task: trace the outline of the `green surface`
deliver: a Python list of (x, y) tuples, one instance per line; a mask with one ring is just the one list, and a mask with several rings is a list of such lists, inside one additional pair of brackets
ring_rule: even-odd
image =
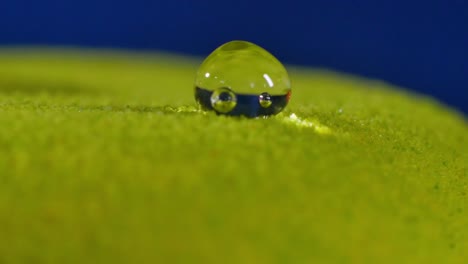
[(197, 112), (193, 97), (193, 80), (199, 60), (168, 56), (70, 52), (3, 50), (0, 58), (0, 263), (315, 263), (466, 263), (468, 258), (468, 126), (465, 118), (430, 99), (414, 96), (385, 84), (322, 71), (289, 68), (293, 87), (291, 103), (282, 115), (268, 119), (230, 118)]

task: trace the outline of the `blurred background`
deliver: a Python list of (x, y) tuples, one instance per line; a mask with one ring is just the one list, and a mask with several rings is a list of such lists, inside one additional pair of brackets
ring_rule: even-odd
[(374, 1), (370, 0), (344, 1), (322, 0), (300, 1), (259, 1), (249, 0), (225, 1), (181, 0), (168, 1), (148, 0), (0, 0), (0, 46), (36, 45), (126, 49), (146, 51), (165, 51), (205, 56), (222, 43), (235, 39), (247, 40), (263, 46), (285, 63), (324, 68), (382, 80), (414, 91), (432, 96), (464, 113), (468, 113), (468, 0), (429, 0), (425, 1), (389, 0)]

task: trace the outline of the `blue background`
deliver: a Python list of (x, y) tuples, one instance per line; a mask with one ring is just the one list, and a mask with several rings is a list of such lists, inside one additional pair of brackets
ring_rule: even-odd
[(175, 1), (115, 0), (0, 0), (0, 45), (37, 44), (165, 50), (198, 55), (205, 55), (224, 42), (235, 39), (249, 40), (262, 46), (287, 63), (324, 67), (340, 71), (379, 79), (430, 95), (468, 114), (468, 2), (464, 0), (443, 0), (413, 1), (408, 0), (380, 1), (371, 0), (351, 1), (316, 0), (308, 1), (227, 1), (179, 0)]

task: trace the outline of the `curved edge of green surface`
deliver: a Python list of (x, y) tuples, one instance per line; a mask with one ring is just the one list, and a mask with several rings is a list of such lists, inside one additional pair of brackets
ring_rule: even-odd
[[(193, 82), (195, 75), (195, 71), (204, 58), (200, 57), (187, 56), (173, 53), (153, 52), (139, 52), (117, 49), (100, 49), (64, 47), (18, 46), (5, 46), (0, 48), (0, 65), (3, 75), (2, 82), (5, 78), (24, 77), (20, 74), (29, 74), (33, 77), (42, 76), (46, 80), (60, 79), (60, 73), (71, 80), (79, 79), (79, 75), (65, 74), (76, 67), (89, 66), (88, 77), (95, 77), (99, 72), (91, 72), (98, 69), (103, 71), (102, 80), (112, 83), (110, 78), (106, 80), (108, 72), (113, 70), (130, 71), (129, 74), (137, 74), (140, 70), (145, 74), (152, 71), (161, 75), (171, 71), (177, 71), (180, 78)], [(423, 105), (432, 105), (457, 117), (466, 120), (465, 116), (460, 112), (426, 95), (414, 93), (397, 86), (381, 81), (359, 77), (351, 74), (343, 73), (321, 68), (308, 68), (291, 65), (286, 65), (292, 79), (294, 92), (301, 92), (304, 88), (314, 90), (326, 95), (328, 91), (324, 93), (323, 89), (330, 89), (330, 93), (336, 94), (350, 88), (372, 93), (383, 92), (389, 94), (399, 94), (403, 98), (409, 98), (414, 103), (423, 103)], [(317, 83), (321, 81), (327, 81), (327, 87), (310, 87)], [(93, 87), (98, 91), (106, 87)], [(16, 73), (20, 76), (7, 76)], [(308, 84), (303, 86), (305, 78)], [(154, 88), (160, 83), (155, 82)], [(4, 84), (2, 88), (9, 88)], [(47, 91), (54, 91), (43, 88)], [(314, 102), (308, 98), (312, 104)], [(302, 103), (303, 99), (298, 101)], [(171, 76), (163, 77), (170, 78)]]

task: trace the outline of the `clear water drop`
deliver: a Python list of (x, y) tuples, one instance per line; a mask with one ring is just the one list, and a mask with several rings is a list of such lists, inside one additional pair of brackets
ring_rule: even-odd
[(239, 115), (251, 117), (274, 115), (282, 111), (288, 103), (291, 93), (291, 86), (288, 74), (283, 65), (271, 54), (262, 48), (252, 43), (244, 41), (232, 41), (222, 45), (211, 53), (203, 62), (198, 70), (195, 81), (195, 99), (203, 110), (214, 110), (219, 113), (230, 115)]

